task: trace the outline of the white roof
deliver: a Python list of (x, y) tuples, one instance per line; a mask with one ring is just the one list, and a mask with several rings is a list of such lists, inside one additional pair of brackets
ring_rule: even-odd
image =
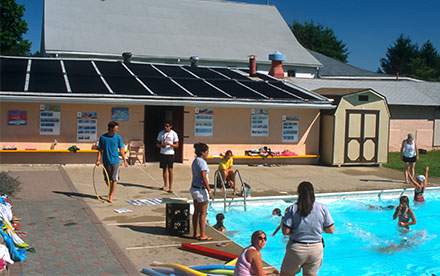
[(420, 82), (411, 81), (367, 80), (343, 80), (321, 79), (316, 79), (294, 78), (292, 82), (303, 88), (310, 90), (315, 90), (321, 88), (370, 88), (385, 96), (389, 105), (408, 105), (431, 106), (440, 106), (440, 83)]
[(269, 63), (268, 55), (278, 50), (287, 57), (283, 64), (290, 65), (312, 67), (323, 66), (307, 50), (300, 45), (275, 6), (248, 4), (223, 1), (200, 0), (44, 0), (43, 52), (50, 54), (65, 54), (105, 56), (120, 56), (124, 52), (133, 52), (133, 57), (144, 58), (187, 59), (191, 56), (198, 56), (201, 61), (248, 62), (248, 55), (255, 54), (259, 63)]

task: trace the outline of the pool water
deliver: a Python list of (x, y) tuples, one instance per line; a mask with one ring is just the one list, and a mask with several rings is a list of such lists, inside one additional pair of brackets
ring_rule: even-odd
[[(318, 199), (317, 201), (326, 204), (335, 222), (335, 231), (333, 235), (323, 234), (325, 242), (324, 259), (318, 275), (415, 275), (440, 276), (440, 229), (440, 192), (425, 193), (426, 202), (414, 204), (409, 194), (410, 206), (414, 212), (418, 224), (410, 226), (412, 231), (405, 230), (397, 226), (397, 220), (391, 219), (395, 210), (380, 209), (380, 206), (385, 207), (390, 205), (397, 206), (399, 202), (399, 196), (385, 199), (380, 199), (377, 195), (370, 198), (328, 200)], [(263, 230), (267, 235), (267, 245), (261, 252), (264, 261), (279, 269), (285, 253), (285, 247), (288, 241), (288, 237), (283, 237), (281, 230), (273, 237), (270, 237), (280, 222), (280, 217), (272, 216), (272, 210), (279, 207), (284, 214), (284, 209), (292, 204), (279, 200), (275, 202), (264, 202), (247, 205), (248, 212), (244, 212), (243, 207), (228, 207), (224, 224), (227, 230), (226, 235), (232, 240), (244, 247), (249, 246), (251, 234), (256, 230)], [(212, 225), (215, 224), (215, 215), (223, 210), (223, 205), (213, 205), (208, 209), (208, 218)]]

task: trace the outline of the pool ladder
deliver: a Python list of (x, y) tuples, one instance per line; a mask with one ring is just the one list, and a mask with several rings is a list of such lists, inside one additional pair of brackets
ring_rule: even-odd
[[(219, 180), (222, 188), (223, 188), (224, 208), (224, 212), (227, 212), (227, 204), (226, 191), (226, 187), (220, 172), (218, 169), (215, 173), (214, 178), (214, 194), (215, 196), (218, 182)], [(239, 171), (240, 170), (236, 170), (234, 176), (238, 175), (238, 178), (240, 182), (241, 192), (240, 192), (243, 197), (243, 205), (232, 205), (235, 206), (242, 206), (244, 207), (244, 211), (246, 211), (246, 202), (248, 194), (250, 187), (249, 185), (243, 182), (241, 175)], [(233, 192), (234, 196), (236, 193), (235, 188), (234, 186)], [(231, 202), (230, 200), (229, 205), (231, 205), (232, 201)], [(235, 177), (234, 177), (236, 181), (238, 179)]]

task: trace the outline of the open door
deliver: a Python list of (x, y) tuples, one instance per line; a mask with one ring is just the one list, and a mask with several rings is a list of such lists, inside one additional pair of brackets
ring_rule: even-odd
[(169, 121), (173, 122), (173, 130), (178, 134), (179, 140), (179, 148), (175, 149), (175, 162), (183, 163), (183, 129), (184, 107), (176, 106), (145, 106), (144, 140), (146, 151), (146, 162), (159, 162), (160, 149), (156, 147), (156, 141), (158, 133), (163, 129), (163, 125), (165, 121)]
[(345, 145), (344, 163), (377, 163), (378, 140), (379, 120), (379, 111), (361, 110), (346, 110), (346, 122)]

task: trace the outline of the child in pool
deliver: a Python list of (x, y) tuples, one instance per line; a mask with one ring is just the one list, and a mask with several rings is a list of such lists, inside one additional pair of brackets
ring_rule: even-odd
[(409, 200), (407, 196), (401, 196), (400, 198), (400, 202), (399, 206), (397, 206), (395, 211), (393, 215), (393, 220), (397, 218), (398, 218), (398, 226), (403, 227), (404, 227), (409, 230), (409, 225), (415, 225), (416, 223), (416, 219), (414, 214), (412, 210), (409, 206)]
[(226, 230), (225, 226), (223, 225), (225, 218), (224, 214), (220, 213), (216, 215), (216, 217), (217, 223), (212, 227), (218, 231), (223, 232), (227, 231)]
[[(280, 216), (281, 218), (280, 224), (276, 229), (271, 235), (271, 236), (275, 236), (276, 234), (281, 228), (283, 224), (284, 216), (281, 215), (281, 210), (279, 208), (275, 208), (272, 212), (272, 215)], [(285, 213), (287, 212), (288, 208), (286, 208)]]
[(414, 179), (409, 173), (409, 178), (412, 183), (415, 187), (414, 194), (414, 201), (420, 202), (424, 202), (425, 201), (423, 195), (424, 192), (427, 184), (428, 179), (428, 175), (429, 167), (427, 166), (426, 168), (425, 175), (419, 175)]

